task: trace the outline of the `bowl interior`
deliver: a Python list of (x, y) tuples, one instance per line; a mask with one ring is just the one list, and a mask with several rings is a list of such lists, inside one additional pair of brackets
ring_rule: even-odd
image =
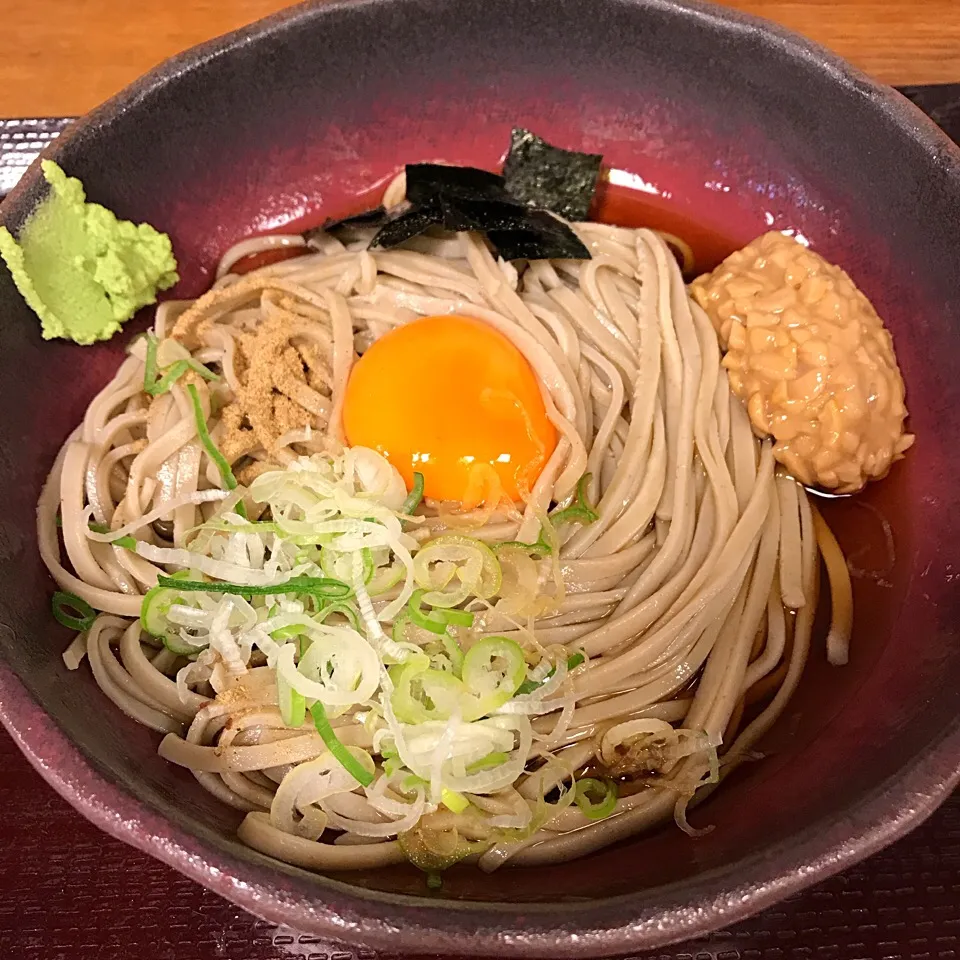
[[(959, 461), (960, 388), (952, 368), (960, 342), (960, 260), (952, 231), (960, 216), (960, 183), (956, 155), (937, 145), (919, 116), (801, 46), (746, 22), (682, 4), (607, 0), (377, 0), (307, 9), (171, 65), (84, 123), (51, 152), (68, 173), (82, 178), (92, 199), (170, 232), (183, 270), (177, 297), (201, 293), (222, 250), (241, 237), (356, 211), (406, 161), (437, 159), (496, 167), (514, 125), (526, 126), (558, 144), (600, 152), (633, 192), (619, 215), (688, 232), (708, 262), (768, 229), (794, 229), (852, 275), (893, 330), (918, 443), (890, 477), (856, 502), (824, 505), (854, 566), (857, 613), (851, 665), (832, 670), (818, 645), (798, 696), (766, 743), (767, 760), (749, 765), (691, 817), (717, 829), (698, 840), (668, 828), (593, 855), (577, 865), (483, 875), (464, 868), (450, 874), (443, 896), (513, 904), (573, 902), (644, 891), (647, 903), (693, 880), (719, 894), (746, 863), (787, 857), (788, 850), (822, 854), (815, 840), (824, 823), (848, 822), (855, 834), (858, 804), (886, 793), (894, 814), (902, 771), (955, 727), (960, 710), (960, 601), (951, 582), (960, 515), (948, 508)], [(36, 497), (59, 446), (121, 358), (128, 334), (92, 349), (41, 340), (37, 323), (0, 267), (0, 484), (7, 507), (0, 516), (0, 652), (46, 711), (105, 776), (236, 862), (238, 875), (265, 862), (233, 840), (239, 815), (219, 805), (185, 772), (156, 757), (156, 737), (112, 709), (84, 670), (68, 675), (59, 656), (69, 637), (49, 616), (50, 581), (37, 556), (33, 521)], [(412, 869), (395, 869), (340, 878), (372, 890), (423, 895), (422, 877)], [(2, 220), (15, 229), (40, 194), (35, 170), (2, 208)], [(292, 868), (277, 868), (277, 882), (321, 899), (330, 883)]]

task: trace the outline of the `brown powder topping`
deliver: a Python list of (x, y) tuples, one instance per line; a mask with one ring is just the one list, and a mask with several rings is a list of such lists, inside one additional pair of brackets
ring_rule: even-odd
[(208, 293), (177, 319), (172, 335), (191, 350), (205, 342), (217, 318), (259, 297), (264, 319), (251, 331), (234, 332), (233, 366), (238, 385), (235, 397), (221, 411), (222, 433), (217, 442), (231, 464), (261, 448), (271, 457), (278, 456), (279, 440), (291, 431), (308, 427), (323, 430), (328, 423), (332, 404), (330, 387), (332, 344), (322, 311), (284, 292), (242, 282)]

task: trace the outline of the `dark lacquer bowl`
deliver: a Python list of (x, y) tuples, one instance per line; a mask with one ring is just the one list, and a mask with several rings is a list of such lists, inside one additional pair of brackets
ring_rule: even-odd
[[(693, 816), (717, 829), (697, 840), (669, 827), (567, 866), (498, 872), (453, 871), (435, 896), (412, 868), (328, 879), (270, 861), (234, 840), (239, 815), (217, 803), (185, 772), (156, 757), (157, 737), (121, 716), (99, 693), (86, 669), (69, 676), (59, 657), (68, 637), (48, 613), (52, 585), (37, 556), (33, 515), (38, 491), (58, 447), (122, 356), (121, 340), (92, 348), (42, 342), (38, 324), (0, 268), (0, 678), (3, 721), (41, 774), (90, 820), (261, 916), (307, 931), (404, 951), (507, 956), (587, 956), (660, 945), (732, 922), (864, 857), (926, 818), (960, 778), (960, 511), (953, 505), (960, 463), (960, 248), (960, 155), (915, 108), (819, 49), (766, 23), (702, 4), (659, 0), (361, 0), (302, 6), (173, 59), (74, 126), (48, 152), (100, 202), (171, 233), (183, 270), (178, 295), (200, 293), (225, 246), (250, 233), (356, 210), (374, 185), (407, 161), (433, 159), (496, 166), (513, 125), (529, 126), (553, 142), (603, 153), (637, 197), (631, 216), (650, 214), (728, 250), (769, 228), (794, 228), (855, 277), (894, 332), (918, 443), (905, 462), (857, 504), (831, 512), (856, 572), (857, 624), (850, 666), (831, 670), (818, 649), (796, 700), (766, 744), (767, 760), (749, 765)], [(1, 208), (3, 222), (16, 229), (41, 193), (35, 167)], [(888, 554), (883, 519), (892, 529), (895, 558)]]

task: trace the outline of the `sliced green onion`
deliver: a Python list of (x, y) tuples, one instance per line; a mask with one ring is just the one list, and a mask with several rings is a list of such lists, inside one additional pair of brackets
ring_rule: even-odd
[(310, 712), (317, 730), (327, 748), (334, 757), (343, 767), (349, 773), (363, 786), (369, 786), (373, 781), (374, 777), (373, 773), (365, 768), (339, 739), (336, 735), (327, 717), (325, 709), (321, 701), (316, 701), (310, 709)]
[(210, 370), (203, 364), (193, 358), (186, 358), (183, 362), (187, 364), (188, 368), (203, 378), (208, 381), (215, 382), (221, 379), (219, 375)]
[[(473, 615), (463, 611), (453, 611), (445, 609), (423, 610), (422, 605), (423, 596), (427, 592), (422, 588), (414, 591), (409, 600), (407, 612), (411, 621), (417, 626), (438, 635), (442, 635), (446, 633), (448, 625), (454, 623), (461, 625), (470, 626), (473, 621)], [(460, 614), (452, 618), (451, 614)], [(469, 620), (463, 618), (468, 616)]]
[(450, 625), (460, 626), (470, 628), (473, 624), (475, 615), (471, 612), (458, 609), (450, 609), (444, 608), (433, 612), (437, 613)]
[(55, 523), (56, 527), (62, 529), (63, 525), (63, 521), (59, 506), (55, 516)]
[(374, 597), (387, 591), (403, 580), (406, 574), (406, 567), (401, 563), (394, 563), (387, 566), (378, 567), (373, 577), (367, 584), (367, 591), (369, 596)]
[(353, 629), (360, 631), (360, 621), (358, 613), (350, 604), (342, 602), (336, 602), (323, 606), (314, 618), (318, 622), (323, 623), (329, 615), (339, 614), (345, 617), (348, 621)]
[(456, 639), (450, 633), (446, 633), (440, 638), (444, 649), (449, 658), (453, 672), (457, 677), (461, 678), (464, 660), (464, 654), (460, 645)]
[(175, 587), (189, 577), (189, 571), (181, 570), (166, 578), (168, 585), (158, 585), (151, 588), (144, 597), (141, 604), (140, 621), (143, 628), (148, 634), (157, 637), (164, 638), (169, 628), (169, 623), (167, 618), (170, 607), (175, 603), (186, 602)]
[(587, 524), (597, 521), (599, 516), (594, 507), (589, 504), (586, 491), (592, 476), (590, 473), (586, 473), (578, 480), (574, 504), (564, 509), (557, 511), (550, 515), (550, 519), (555, 523), (572, 522)]
[(145, 385), (143, 390), (151, 396), (158, 396), (168, 392), (171, 388), (188, 370), (192, 370), (204, 379), (210, 381), (216, 381), (221, 378), (205, 366), (192, 358), (187, 358), (176, 361), (166, 368), (161, 377), (149, 386)]
[(307, 628), (305, 624), (293, 624), (276, 629), (269, 634), (272, 639), (279, 641), (284, 641), (293, 640), (300, 636)]
[(303, 725), (306, 713), (306, 700), (304, 696), (289, 686), (283, 678), (279, 676), (277, 677), (279, 706), (284, 724), (295, 728)]
[[(335, 550), (326, 545), (320, 552), (320, 566), (326, 576), (337, 579), (342, 579), (352, 576), (353, 552)], [(371, 548), (361, 548), (360, 553), (362, 564), (362, 576), (364, 584), (370, 583), (375, 570)]]
[[(201, 442), (210, 459), (216, 464), (226, 489), (233, 490), (237, 487), (238, 483), (227, 460), (218, 449), (211, 439), (204, 414), (199, 394), (195, 384), (187, 384), (187, 391), (190, 397), (193, 407), (198, 435)], [(241, 510), (242, 504), (238, 503), (237, 512), (242, 516)]]
[(148, 331), (146, 334), (147, 343), (145, 361), (144, 380), (144, 391), (147, 392), (157, 379), (157, 357), (158, 341), (155, 335)]
[(432, 606), (450, 608), (458, 605), (472, 595), (486, 600), (499, 592), (502, 582), (502, 571), (496, 555), (489, 545), (476, 538), (460, 534), (449, 533), (441, 535), (422, 545), (414, 557), (414, 576), (419, 586), (430, 592), (424, 597)]
[(457, 814), (464, 812), (470, 805), (470, 801), (462, 794), (443, 787), (441, 794), (441, 801), (452, 813)]
[(171, 577), (159, 576), (157, 585), (184, 591), (230, 594), (246, 597), (305, 593), (321, 599), (339, 600), (349, 596), (353, 590), (349, 585), (336, 579), (301, 576), (291, 578), (283, 583), (269, 586), (248, 585), (225, 582), (217, 582), (178, 580)]
[(426, 885), (428, 889), (436, 890), (442, 888), (443, 884), (442, 874), (434, 872), (430, 872), (426, 874)]
[(438, 831), (422, 826), (418, 826), (397, 836), (397, 842), (408, 861), (416, 867), (429, 875), (445, 870), (474, 853), (481, 853), (490, 847), (490, 841), (467, 841), (460, 837), (456, 831)]
[[(137, 541), (133, 536), (127, 536), (122, 536), (110, 541), (110, 545), (124, 548), (135, 552)], [(100, 534), (109, 534), (111, 531), (109, 527), (104, 524), (91, 522), (88, 527), (92, 532)]]
[(401, 514), (412, 515), (421, 502), (423, 497), (424, 485), (424, 478), (421, 472), (414, 472), (414, 478), (413, 485), (410, 492), (401, 506), (400, 511)]
[(527, 543), (520, 541), (508, 541), (495, 544), (493, 548), (496, 553), (503, 549), (521, 549), (531, 556), (536, 556), (542, 559), (552, 554), (552, 549), (550, 545), (544, 538), (543, 526), (541, 526), (537, 541), (533, 543)]
[(618, 797), (618, 790), (615, 782), (607, 779), (601, 781), (594, 778), (584, 778), (577, 781), (574, 801), (579, 809), (588, 819), (595, 820), (603, 819), (611, 815), (615, 811)]
[(448, 672), (430, 668), (427, 657), (419, 653), (403, 664), (390, 668), (389, 672), (394, 685), (390, 701), (396, 715), (401, 722), (415, 724), (436, 720), (445, 720), (461, 709), (464, 703), (469, 700), (468, 692), (462, 681)]
[(169, 391), (175, 382), (190, 369), (208, 381), (219, 381), (220, 377), (198, 361), (191, 357), (180, 359), (171, 364), (159, 375), (157, 360), (159, 341), (153, 333), (149, 331), (146, 334), (147, 344), (145, 362), (143, 390), (150, 396), (158, 396)]
[[(517, 691), (517, 694), (528, 694), (532, 693), (545, 683), (555, 672), (555, 668), (551, 668), (542, 681), (526, 680), (521, 684)], [(585, 662), (585, 658), (584, 654), (578, 652), (567, 658), (567, 671), (571, 671)]]
[(408, 642), (404, 634), (406, 626), (412, 623), (408, 610), (404, 609), (398, 614), (393, 623), (391, 633), (391, 637), (395, 643), (401, 643)]
[(503, 752), (495, 751), (465, 767), (465, 773), (470, 774), (480, 772), (497, 767), (508, 761), (509, 757), (507, 753)]
[(78, 632), (85, 632), (91, 627), (97, 616), (96, 611), (83, 599), (71, 593), (63, 591), (55, 591), (52, 600), (52, 613), (59, 623)]
[(155, 397), (167, 392), (180, 377), (187, 372), (189, 366), (186, 360), (179, 360), (167, 367), (165, 371), (161, 377), (149, 386), (145, 385), (144, 390), (149, 395)]
[(384, 772), (388, 778), (393, 778), (403, 766), (402, 761), (396, 756), (392, 756), (384, 760), (383, 767)]
[(464, 719), (470, 721), (494, 712), (512, 698), (523, 683), (527, 668), (522, 648), (514, 641), (503, 637), (496, 636), (485, 638), (477, 643), (466, 653), (462, 669), (463, 684), (475, 700), (464, 711)]
[(400, 786), (401, 790), (406, 793), (413, 792), (419, 787), (426, 787), (428, 782), (414, 774), (410, 774), (402, 779)]
[(162, 634), (162, 643), (165, 648), (178, 655), (188, 657), (195, 656), (208, 646), (208, 644), (199, 645), (189, 644), (185, 643), (179, 636), (172, 636), (168, 633)]

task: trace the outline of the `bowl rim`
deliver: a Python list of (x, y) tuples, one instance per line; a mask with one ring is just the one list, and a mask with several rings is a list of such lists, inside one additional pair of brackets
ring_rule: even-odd
[[(736, 879), (724, 867), (658, 888), (655, 897), (629, 894), (576, 903), (517, 904), (420, 898), (367, 890), (336, 878), (278, 866), (265, 857), (242, 860), (185, 830), (105, 776), (63, 732), (6, 664), (0, 662), (0, 721), (38, 773), (79, 812), (105, 832), (158, 859), (261, 918), (306, 932), (384, 949), (428, 949), (449, 955), (530, 956), (597, 956), (658, 947), (708, 933), (749, 916), (868, 857), (924, 822), (960, 782), (960, 718), (905, 766), (831, 822), (826, 817), (796, 835), (736, 862)], [(644, 7), (698, 19), (733, 40), (749, 35), (784, 54), (798, 68), (826, 72), (837, 85), (870, 101), (873, 108), (932, 155), (960, 182), (960, 151), (932, 120), (893, 89), (877, 82), (822, 46), (768, 20), (700, 0), (615, 0), (625, 6)], [(67, 128), (42, 154), (0, 205), (0, 221), (39, 184), (39, 160), (59, 158), (67, 145), (91, 136), (162, 87), (194, 69), (259, 39), (344, 9), (382, 6), (399, 0), (308, 0), (170, 57)], [(312, 879), (314, 895), (270, 883), (283, 875)]]

